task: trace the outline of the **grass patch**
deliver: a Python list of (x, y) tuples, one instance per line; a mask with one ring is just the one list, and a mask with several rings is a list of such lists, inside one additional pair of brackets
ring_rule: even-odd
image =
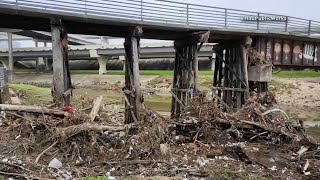
[[(273, 73), (274, 78), (275, 77), (284, 78), (305, 78), (320, 77), (320, 72), (313, 71), (309, 70), (303, 70), (299, 71), (281, 71), (277, 73)], [(173, 71), (171, 70), (141, 70), (140, 73), (140, 75), (145, 75), (164, 76), (173, 76)], [(71, 70), (71, 74), (92, 74), (96, 75), (98, 74), (98, 70)], [(124, 75), (124, 71), (122, 70), (108, 70), (106, 75)], [(209, 76), (213, 77), (213, 71), (199, 71), (199, 76)]]
[(81, 180), (107, 180), (109, 179), (105, 176), (97, 176), (95, 177), (86, 177)]
[(273, 77), (286, 78), (309, 78), (320, 77), (320, 72), (313, 71), (307, 70), (302, 70), (300, 71), (281, 71), (277, 73), (273, 73)]
[(210, 177), (215, 180), (235, 180), (233, 179), (242, 180), (254, 180), (258, 179), (263, 180), (267, 180), (267, 178), (260, 176), (257, 174), (252, 174), (244, 172), (240, 172), (222, 171), (218, 171), (216, 172), (212, 172), (210, 173)]
[[(164, 76), (173, 76), (173, 71), (171, 70), (140, 70), (140, 75), (147, 75)], [(71, 74), (92, 74), (96, 75), (98, 74), (98, 70), (71, 70)], [(124, 75), (124, 71), (122, 70), (108, 70), (106, 75)], [(213, 76), (213, 71), (199, 71), (199, 75), (204, 76)]]
[(51, 102), (52, 100), (51, 93), (51, 89), (49, 88), (38, 87), (36, 86), (25, 84), (10, 84), (9, 87), (13, 89), (16, 93), (17, 92), (22, 95), (21, 100), (23, 104), (28, 105), (32, 105), (39, 104), (37, 105), (43, 104), (47, 104)]
[[(318, 72), (310, 70), (302, 70), (298, 71), (281, 71), (273, 74), (274, 77), (285, 78), (305, 78), (320, 77), (320, 72)], [(140, 75), (146, 75), (165, 76), (173, 76), (173, 70), (140, 70)], [(77, 74), (98, 75), (99, 71), (97, 70), (71, 70), (70, 72), (75, 75)], [(122, 70), (107, 70), (107, 74), (105, 75), (124, 75), (124, 71)], [(199, 71), (199, 76), (209, 76), (213, 77), (213, 71)], [(16, 70), (17, 73), (21, 72), (26, 73), (26, 72), (35, 73), (35, 69), (20, 69)]]

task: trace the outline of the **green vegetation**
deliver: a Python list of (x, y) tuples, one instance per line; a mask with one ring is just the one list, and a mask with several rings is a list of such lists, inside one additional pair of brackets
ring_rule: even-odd
[(299, 71), (281, 71), (277, 73), (274, 73), (273, 75), (274, 77), (285, 78), (309, 78), (320, 77), (320, 72), (313, 71), (309, 70), (303, 70)]
[[(39, 105), (50, 104), (52, 100), (50, 88), (44, 88), (26, 84), (11, 84), (8, 86), (16, 92), (21, 95), (22, 104), (29, 105)], [(120, 104), (124, 102), (121, 95), (117, 93), (113, 93), (102, 89), (80, 88), (74, 90), (73, 93), (72, 104), (76, 107), (84, 108), (90, 105), (95, 98), (99, 95), (103, 95), (106, 103), (113, 103)], [(145, 102), (147, 106), (153, 110), (160, 111), (169, 111), (170, 109), (171, 96), (159, 95), (152, 96), (145, 96)]]
[(240, 172), (226, 171), (218, 171), (214, 172), (210, 172), (210, 177), (215, 180), (231, 180), (235, 179), (240, 180), (254, 180), (258, 179), (263, 180), (267, 180), (267, 178), (265, 177), (263, 177), (257, 174), (244, 172)]
[(37, 105), (43, 104), (47, 104), (51, 101), (52, 101), (50, 88), (44, 88), (26, 84), (10, 84), (9, 87), (19, 94), (21, 94), (22, 98), (21, 99), (23, 104), (30, 105), (39, 104)]
[[(171, 70), (141, 70), (140, 73), (140, 75), (150, 75), (169, 76), (173, 76), (173, 71)], [(98, 74), (98, 70), (71, 70), (71, 74), (93, 74), (97, 75)], [(122, 70), (108, 70), (106, 75), (124, 75), (124, 71)], [(199, 71), (199, 75), (204, 76), (211, 76), (213, 75), (213, 71)]]
[[(310, 70), (301, 70), (299, 71), (282, 71), (274, 73), (273, 74), (274, 77), (285, 78), (305, 78), (320, 77), (320, 72), (318, 72)], [(171, 70), (141, 70), (140, 73), (142, 75), (148, 75), (167, 76), (173, 76), (173, 71)], [(71, 74), (91, 74), (96, 75), (98, 74), (98, 70), (71, 70)], [(124, 75), (124, 71), (122, 70), (108, 70), (106, 75)], [(213, 71), (199, 71), (199, 75), (202, 76), (213, 76)], [(20, 69), (15, 72), (22, 72), (20, 73), (30, 72), (35, 73), (35, 69)]]
[[(303, 70), (299, 71), (282, 71), (273, 74), (274, 77), (285, 78), (305, 78), (320, 77), (320, 72), (313, 71), (309, 70)], [(140, 75), (147, 75), (166, 76), (173, 76), (173, 71), (171, 70), (141, 70), (140, 73)], [(98, 74), (98, 70), (71, 70), (71, 74), (93, 74), (97, 75)], [(105, 75), (124, 75), (124, 71), (120, 70), (108, 70), (107, 74)], [(213, 76), (213, 71), (199, 71), (199, 76)]]
[(82, 179), (84, 180), (107, 180), (109, 179), (105, 176), (98, 176), (96, 177), (86, 177)]
[(145, 102), (146, 106), (152, 110), (164, 112), (169, 112), (171, 108), (171, 96), (167, 95), (155, 95), (151, 96), (145, 96)]

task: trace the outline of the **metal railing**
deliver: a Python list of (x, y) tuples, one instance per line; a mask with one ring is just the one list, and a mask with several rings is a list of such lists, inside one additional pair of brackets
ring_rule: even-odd
[(287, 19), (284, 21), (247, 21), (243, 20), (243, 17), (248, 16), (255, 17), (278, 16), (280, 15), (238, 10), (222, 8), (210, 6), (176, 2), (165, 0), (53, 0), (0, 0), (0, 5), (8, 5), (16, 9), (30, 9), (57, 12), (62, 12), (58, 15), (63, 15), (63, 13), (74, 14), (75, 16), (80, 15), (84, 17), (89, 16), (95, 16), (105, 18), (113, 18), (131, 21), (140, 21), (142, 24), (148, 22), (176, 25), (182, 25), (187, 27), (216, 28), (227, 29), (252, 30), (258, 30), (278, 33), (281, 32), (288, 32), (294, 34), (313, 36), (320, 35), (320, 22), (288, 16), (283, 16)]

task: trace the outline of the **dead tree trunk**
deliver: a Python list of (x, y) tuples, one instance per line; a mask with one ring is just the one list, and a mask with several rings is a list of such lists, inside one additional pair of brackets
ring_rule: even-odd
[(124, 92), (128, 100), (125, 105), (125, 123), (131, 123), (137, 120), (141, 120), (140, 115), (142, 106), (142, 102), (143, 98), (142, 97), (140, 85), (139, 70), (139, 61), (138, 63), (139, 58), (140, 38), (142, 34), (142, 29), (139, 27), (137, 27), (132, 30), (130, 30), (129, 35), (126, 35), (124, 45), (126, 54), (125, 67), (125, 87)]
[(52, 90), (53, 100), (55, 104), (61, 107), (65, 106), (70, 104), (71, 94), (71, 80), (69, 68), (68, 55), (68, 47), (67, 32), (65, 28), (62, 24), (60, 19), (51, 18), (51, 26), (52, 40), (53, 62), (53, 83)]

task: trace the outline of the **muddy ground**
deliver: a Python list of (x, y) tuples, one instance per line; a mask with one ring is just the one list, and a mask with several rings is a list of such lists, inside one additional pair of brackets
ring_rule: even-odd
[[(222, 154), (218, 148), (220, 145), (216, 144), (217, 148), (213, 151), (204, 146), (191, 143), (183, 144), (178, 147), (172, 147), (170, 153), (176, 154), (178, 159), (184, 153), (192, 157), (187, 157), (179, 162), (193, 161), (198, 166), (203, 167), (209, 176), (201, 177), (186, 177), (186, 174), (180, 166), (180, 171), (176, 172), (174, 168), (163, 170), (160, 165), (153, 165), (154, 171), (163, 172), (167, 177), (157, 174), (143, 173), (149, 171), (144, 168), (130, 169), (129, 173), (141, 174), (122, 179), (185, 179), (224, 179), (295, 179), (318, 178), (311, 176), (305, 176), (299, 171), (295, 171), (286, 167), (281, 159), (283, 155), (290, 152), (285, 148), (281, 149), (278, 155), (271, 149), (278, 148), (271, 145), (263, 145), (240, 143), (230, 141), (230, 146), (234, 144), (245, 147), (254, 153), (256, 157), (263, 166), (241, 162)], [(289, 117), (293, 119), (303, 120), (306, 126), (310, 127), (310, 133), (319, 138), (317, 128), (320, 112), (320, 94), (317, 92), (320, 87), (320, 80), (315, 78), (303, 78), (299, 79), (285, 78), (274, 78), (271, 84), (270, 88), (276, 95), (276, 99), (280, 108), (285, 110)], [(118, 75), (72, 75), (73, 84), (75, 88), (73, 96), (73, 106), (77, 109), (83, 109), (92, 105), (93, 99), (100, 95), (104, 95), (104, 105), (99, 118), (113, 125), (121, 125), (123, 120), (123, 107), (124, 101), (120, 92), (124, 82), (124, 76)], [(17, 74), (14, 79), (14, 84), (10, 85), (21, 99), (23, 104), (34, 105), (47, 105), (51, 103), (50, 90), (50, 85), (52, 80), (52, 76), (47, 74), (32, 74)], [(171, 86), (171, 77), (167, 76), (141, 76), (141, 83), (144, 94), (147, 107), (153, 111), (158, 112), (165, 117), (169, 114), (171, 97), (169, 93)], [(0, 159), (8, 159), (19, 160), (23, 154), (11, 150), (6, 144), (10, 142), (0, 141), (1, 145), (7, 148), (0, 153)], [(212, 83), (212, 77), (208, 76), (200, 76), (200, 85), (202, 90), (207, 90)], [(201, 158), (205, 150), (207, 150), (216, 157), (217, 154), (221, 156), (209, 160)], [(89, 176), (98, 174), (103, 175), (106, 173), (90, 173), (90, 168), (83, 168), (84, 174)], [(48, 164), (54, 155), (48, 155), (40, 162), (45, 165)], [(105, 172), (112, 171), (118, 177), (117, 170), (112, 170), (112, 166), (106, 166)], [(36, 151), (32, 155), (28, 157), (30, 162), (40, 153)], [(190, 167), (184, 167), (185, 170), (193, 169)], [(294, 147), (295, 151), (299, 150), (299, 147)], [(291, 158), (289, 153), (287, 159)], [(14, 137), (12, 142), (16, 141)], [(39, 149), (44, 150), (40, 146)]]
[[(320, 86), (320, 78), (284, 78), (274, 77), (270, 85), (270, 90), (276, 94), (276, 99), (279, 107), (284, 110), (291, 118), (304, 121), (306, 126), (315, 134), (320, 135), (316, 130), (320, 124), (320, 93), (318, 93)], [(102, 94), (107, 104), (115, 104), (118, 109), (123, 106), (124, 100), (121, 94), (120, 95), (121, 89), (124, 85), (124, 75), (96, 75), (76, 74), (72, 76), (72, 81), (75, 88), (73, 100), (75, 101), (74, 105), (80, 108), (84, 108), (89, 105), (94, 98)], [(160, 113), (163, 115), (169, 115), (171, 99), (170, 91), (173, 77), (169, 76), (143, 75), (141, 78), (141, 83), (145, 98), (146, 105), (151, 109)], [(25, 104), (37, 104), (41, 103), (48, 104), (51, 100), (49, 87), (50, 87), (52, 80), (52, 75), (41, 73), (40, 74), (34, 73), (21, 73), (15, 75), (13, 88), (20, 90), (26, 90), (31, 93), (30, 97), (23, 98)], [(209, 89), (212, 83), (212, 76), (200, 76), (199, 80), (201, 89), (205, 91)], [(44, 89), (35, 89), (31, 86), (27, 87), (16, 85), (20, 83), (34, 85), (37, 87), (44, 87)], [(85, 98), (88, 103), (82, 103)]]
[[(276, 98), (280, 107), (282, 107), (292, 117), (308, 121), (319, 120), (320, 114), (318, 110), (320, 107), (320, 95), (318, 91), (320, 87), (320, 78), (274, 78), (269, 88), (276, 93)], [(95, 98), (98, 95), (104, 95), (112, 97), (115, 99), (122, 98), (116, 94), (124, 84), (124, 75), (89, 75), (77, 74), (72, 76), (73, 85), (76, 87), (74, 95), (84, 95)], [(155, 106), (153, 102), (149, 103), (152, 107), (156, 107), (155, 110), (164, 112), (169, 111), (168, 104), (170, 104), (170, 96), (169, 92), (171, 87), (172, 77), (168, 76), (162, 76), (146, 75), (141, 77), (141, 83), (146, 97), (153, 99), (158, 102), (159, 98), (161, 101)], [(52, 79), (52, 75), (46, 74), (40, 74), (31, 73), (27, 74), (17, 74), (14, 79), (14, 83), (19, 83), (35, 85), (39, 87), (50, 87)], [(202, 90), (208, 90), (212, 82), (212, 77), (208, 76), (200, 76), (200, 85)]]

